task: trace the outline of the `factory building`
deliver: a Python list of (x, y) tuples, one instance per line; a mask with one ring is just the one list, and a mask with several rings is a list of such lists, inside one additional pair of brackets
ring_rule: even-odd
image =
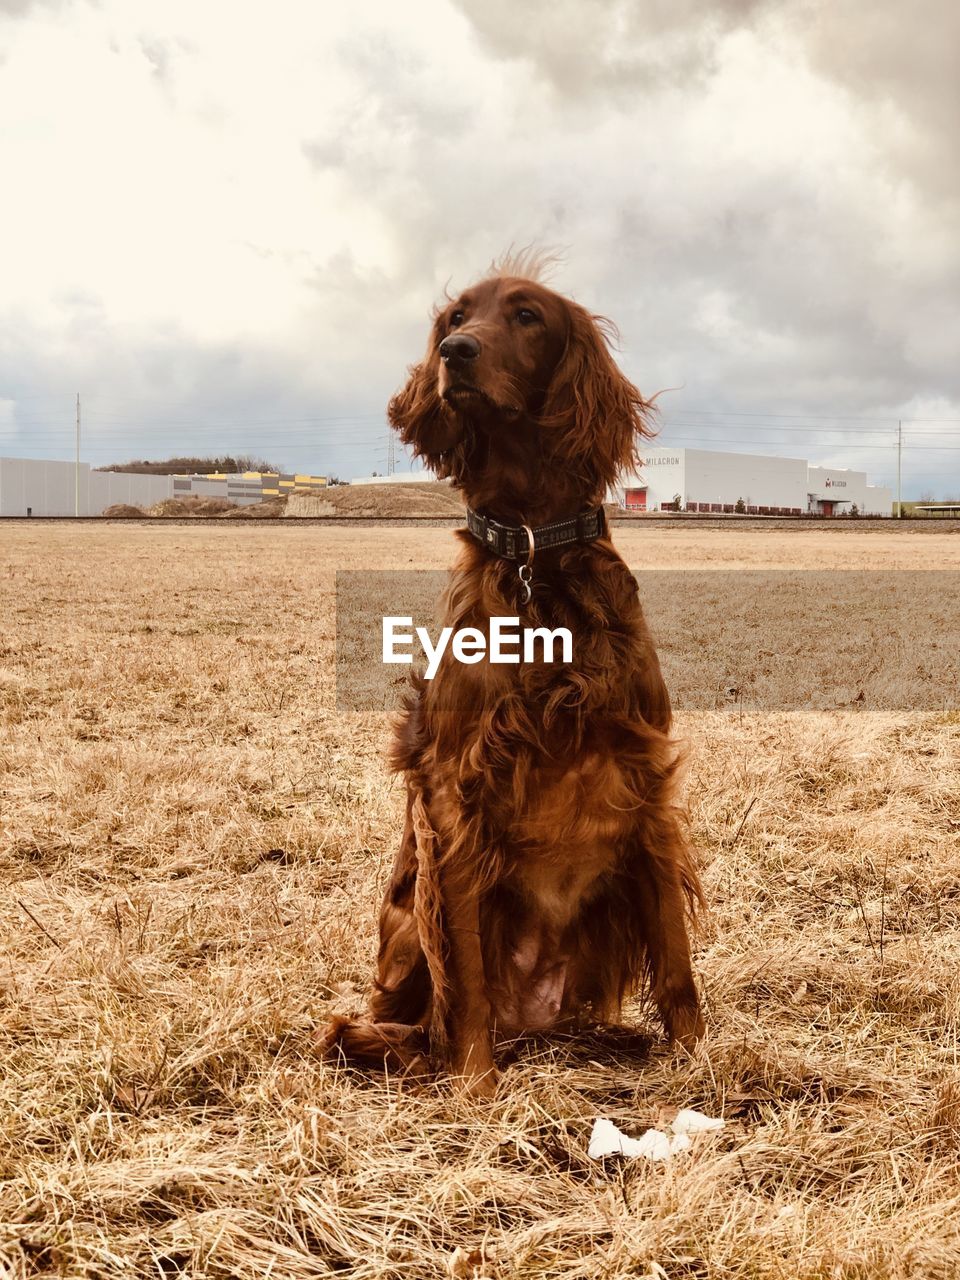
[(208, 497), (223, 497), (239, 505), (248, 505), (293, 492), (314, 492), (327, 486), (327, 477), (302, 474), (290, 474), (246, 472), (242, 473), (212, 473), (204, 475), (173, 476), (173, 497), (201, 496)]
[(114, 504), (127, 504), (145, 509), (165, 499), (192, 495), (222, 497), (238, 505), (248, 505), (291, 492), (314, 491), (326, 487), (326, 477), (295, 474), (283, 475), (268, 473), (216, 474), (193, 476), (153, 475), (99, 471), (92, 469), (89, 464), (64, 461), (0, 458), (0, 516), (97, 516)]
[(432, 471), (424, 470), (420, 470), (412, 472), (398, 472), (387, 475), (375, 475), (353, 478), (347, 482), (352, 486), (363, 485), (402, 484), (416, 484), (437, 482), (437, 477)]
[(12, 458), (0, 458), (0, 516), (96, 516), (112, 505), (121, 503), (145, 507), (173, 496), (173, 477), (95, 471), (86, 463)]
[(732, 513), (740, 509), (750, 514), (801, 515), (828, 515), (855, 514), (891, 516), (893, 505), (891, 490), (868, 484), (866, 473), (847, 469), (814, 466), (802, 459), (686, 448), (645, 447), (640, 471), (623, 479), (612, 496), (624, 509), (636, 511), (680, 510), (701, 513)]
[[(739, 509), (758, 515), (836, 515), (851, 514), (891, 516), (893, 504), (891, 490), (868, 484), (865, 472), (811, 465), (800, 459), (685, 448), (645, 447), (642, 466), (611, 492), (608, 499), (631, 511), (679, 510), (700, 513), (732, 513)], [(326, 477), (296, 474), (284, 475), (262, 473), (162, 476), (94, 471), (88, 464), (59, 461), (0, 458), (0, 516), (96, 516), (114, 504), (123, 503), (146, 508), (166, 498), (194, 496), (224, 497), (239, 505), (248, 505), (287, 493), (325, 489)], [(364, 477), (351, 483), (422, 483), (433, 478), (426, 472), (385, 477)]]

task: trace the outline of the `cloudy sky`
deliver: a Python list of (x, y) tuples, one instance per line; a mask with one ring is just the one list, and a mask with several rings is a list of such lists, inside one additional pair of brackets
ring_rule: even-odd
[(713, 0), (433, 0), (336, 5), (297, 0), (0, 0), (0, 455), (72, 457), (75, 393), (82, 394), (83, 458), (95, 464), (181, 452), (250, 451), (292, 468), (357, 476), (386, 468), (385, 401), (424, 347), (429, 309), (445, 288), (460, 289), (509, 247), (534, 244), (563, 251), (552, 284), (619, 324), (622, 366), (647, 394), (664, 387), (661, 443), (779, 453), (866, 470), (876, 483), (894, 481), (896, 420), (904, 419), (904, 495), (960, 493), (960, 8), (950, 0)]

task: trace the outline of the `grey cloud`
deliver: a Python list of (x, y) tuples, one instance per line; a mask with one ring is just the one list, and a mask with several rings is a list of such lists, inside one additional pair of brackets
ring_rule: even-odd
[[(542, 74), (519, 92), (511, 137), (468, 126), (452, 147), (442, 134), (423, 130), (417, 155), (396, 165), (383, 153), (376, 174), (376, 197), (389, 211), (404, 265), (394, 284), (414, 298), (451, 277), (458, 288), (508, 244), (534, 241), (568, 246), (569, 269), (558, 278), (584, 302), (610, 313), (624, 331), (624, 363), (646, 389), (682, 380), (691, 400), (891, 415), (920, 395), (960, 400), (957, 362), (944, 358), (942, 333), (960, 329), (957, 307), (958, 261), (947, 254), (933, 276), (914, 263), (909, 249), (892, 243), (893, 228), (874, 216), (870, 198), (885, 186), (867, 154), (849, 156), (850, 170), (836, 173), (801, 156), (740, 161), (719, 183), (717, 174), (700, 178), (696, 162), (672, 153), (668, 132), (663, 156), (639, 124), (645, 119), (618, 99), (612, 112), (594, 107), (577, 129), (568, 129), (569, 114), (544, 109), (544, 93), (603, 97), (619, 78), (626, 82), (645, 57), (674, 58), (667, 79), (681, 79), (694, 63), (706, 75), (712, 65), (711, 43), (740, 24), (763, 24), (771, 39), (783, 41), (800, 23), (812, 62), (818, 57), (807, 13), (778, 4), (685, 5), (668, 8), (650, 4), (483, 5), (457, 0), (488, 51), (511, 64), (525, 58)], [(389, 118), (407, 90), (380, 79), (381, 113)], [(724, 323), (712, 328), (701, 314), (712, 298), (724, 313)], [(548, 124), (525, 136), (525, 115)], [(875, 38), (891, 52), (895, 31)], [(476, 117), (484, 117), (481, 95), (477, 96)], [(938, 92), (922, 93), (939, 105)]]
[(708, 76), (715, 67), (717, 39), (731, 29), (757, 20), (768, 7), (768, 0), (735, 0), (708, 4), (701, 0), (613, 0), (533, 0), (521, 6), (510, 0), (451, 0), (455, 7), (469, 20), (482, 46), (496, 57), (526, 61), (561, 97), (629, 97), (677, 83), (687, 86)]
[(87, 5), (97, 8), (98, 0), (0, 0), (0, 17), (23, 18), (36, 11), (57, 11), (74, 6)]
[(960, 124), (960, 7), (947, 0), (921, 0), (908, 6), (879, 5), (869, 0), (857, 0), (849, 4), (817, 6), (811, 23), (800, 32), (813, 65), (840, 84), (875, 113), (874, 143), (889, 157), (892, 181), (905, 174), (929, 197), (960, 202), (960, 160), (957, 148), (957, 131)]
[(561, 100), (597, 99), (622, 103), (672, 84), (690, 90), (716, 70), (719, 40), (740, 28), (759, 32), (775, 43), (786, 41), (803, 50), (812, 68), (840, 86), (875, 114), (872, 145), (889, 156), (892, 181), (907, 176), (929, 196), (954, 200), (960, 198), (960, 174), (956, 138), (960, 114), (960, 8), (950, 0), (921, 0), (908, 6), (865, 0), (803, 5), (787, 0), (597, 0), (533, 0), (521, 6), (510, 0), (450, 0), (471, 25), (481, 46), (495, 58), (523, 61), (548, 83)]
[(341, 170), (348, 173), (356, 189), (375, 193), (384, 171), (397, 172), (406, 167), (415, 172), (428, 153), (456, 143), (470, 132), (477, 113), (466, 101), (452, 101), (426, 74), (428, 62), (384, 38), (373, 40), (367, 38), (340, 42), (333, 56), (341, 69), (350, 71), (355, 85), (348, 100), (323, 122), (323, 130), (306, 138), (300, 146), (307, 161), (318, 170)]
[(348, 138), (342, 132), (323, 138), (315, 138), (301, 143), (301, 150), (308, 161), (316, 170), (347, 168), (350, 158), (350, 150)]
[(169, 83), (172, 68), (173, 52), (171, 42), (153, 37), (151, 38), (141, 37), (139, 41), (141, 49), (151, 68), (152, 73), (158, 81), (165, 85)]

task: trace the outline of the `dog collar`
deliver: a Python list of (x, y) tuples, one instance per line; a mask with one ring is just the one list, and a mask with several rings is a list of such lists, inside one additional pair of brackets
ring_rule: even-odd
[(467, 508), (467, 529), (483, 546), (505, 559), (531, 564), (534, 554), (552, 548), (579, 543), (590, 543), (605, 534), (604, 512), (602, 506), (564, 520), (537, 527), (507, 525)]

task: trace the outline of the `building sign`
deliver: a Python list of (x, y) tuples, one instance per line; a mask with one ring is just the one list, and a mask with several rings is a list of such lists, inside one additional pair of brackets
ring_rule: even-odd
[(680, 461), (679, 457), (661, 457), (647, 457), (641, 460), (641, 465), (649, 466), (654, 465), (679, 465)]
[(842, 480), (831, 480), (830, 478), (826, 478), (825, 483), (825, 487), (847, 487), (847, 482)]

